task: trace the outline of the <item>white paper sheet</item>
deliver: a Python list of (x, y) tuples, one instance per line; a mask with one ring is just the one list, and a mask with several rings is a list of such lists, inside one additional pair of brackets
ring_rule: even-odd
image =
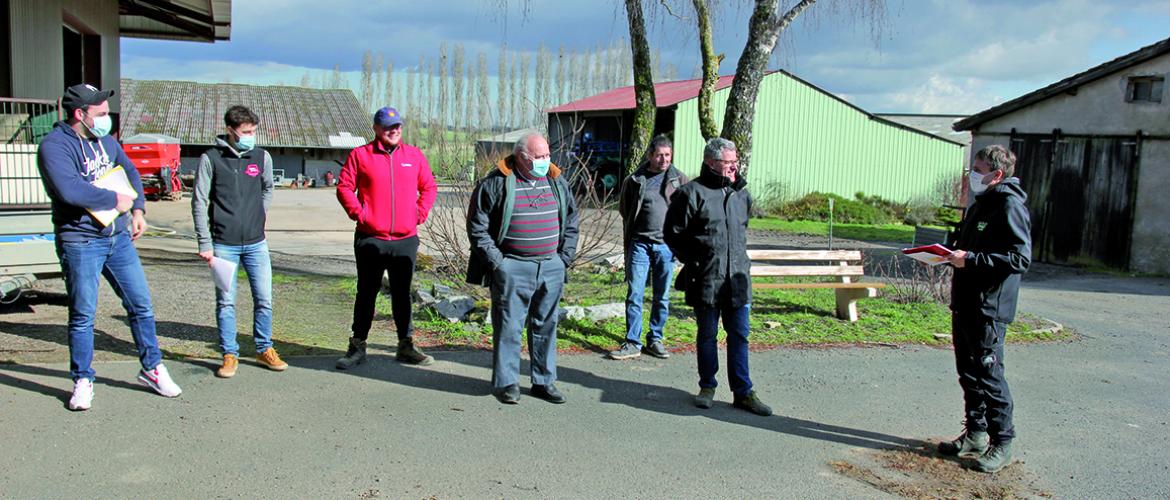
[(213, 256), (210, 263), (211, 274), (217, 288), (225, 292), (230, 291), (231, 287), (236, 279), (236, 272), (237, 264), (217, 257)]

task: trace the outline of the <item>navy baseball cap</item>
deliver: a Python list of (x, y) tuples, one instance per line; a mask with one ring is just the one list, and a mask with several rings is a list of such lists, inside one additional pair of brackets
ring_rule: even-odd
[(401, 125), (403, 121), (399, 112), (394, 107), (383, 107), (375, 113), (373, 120), (374, 124), (386, 128), (396, 125)]
[(114, 90), (107, 90), (103, 91), (89, 84), (79, 84), (67, 88), (62, 98), (62, 107), (71, 114), (73, 110), (82, 108), (86, 106), (96, 105), (107, 100), (116, 93)]

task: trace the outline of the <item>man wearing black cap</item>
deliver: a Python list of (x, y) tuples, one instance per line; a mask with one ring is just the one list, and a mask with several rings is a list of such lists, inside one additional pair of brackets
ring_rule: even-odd
[[(87, 411), (92, 405), (94, 371), (91, 366), (93, 355), (93, 331), (100, 277), (104, 276), (123, 303), (142, 367), (137, 379), (163, 396), (176, 398), (181, 392), (161, 363), (152, 303), (144, 272), (133, 243), (148, 227), (144, 218), (143, 188), (138, 172), (117, 141), (109, 135), (112, 128), (108, 100), (114, 91), (102, 91), (88, 84), (79, 84), (67, 89), (62, 99), (62, 107), (66, 117), (44, 138), (38, 150), (38, 168), (51, 201), (57, 253), (64, 273), (69, 304), (68, 335), (70, 351), (70, 374), (75, 384), (68, 408)], [(118, 178), (126, 178), (126, 183), (107, 182)], [(110, 219), (103, 216), (111, 211), (117, 214)], [(95, 181), (114, 189), (97, 187)]]
[(373, 117), (374, 140), (351, 151), (340, 173), (336, 195), (347, 215), (356, 222), (354, 249), (357, 271), (357, 289), (353, 315), (352, 334), (346, 354), (335, 363), (338, 369), (352, 368), (365, 360), (368, 334), (371, 327), (377, 295), (382, 285), (383, 275), (388, 272), (393, 317), (397, 331), (398, 343), (396, 359), (407, 364), (430, 365), (434, 358), (423, 353), (413, 342), (411, 287), (419, 243), (416, 227), (425, 222), (437, 196), (437, 186), (427, 159), (419, 149), (402, 141), (402, 117), (395, 108), (383, 107)]

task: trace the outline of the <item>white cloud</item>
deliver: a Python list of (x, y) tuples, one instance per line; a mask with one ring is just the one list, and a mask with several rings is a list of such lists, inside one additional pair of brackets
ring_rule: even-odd
[(955, 79), (935, 73), (925, 83), (903, 91), (894, 92), (881, 96), (898, 108), (908, 112), (946, 114), (971, 114), (1003, 101), (1002, 97), (995, 95), (987, 90), (983, 82), (973, 78)]

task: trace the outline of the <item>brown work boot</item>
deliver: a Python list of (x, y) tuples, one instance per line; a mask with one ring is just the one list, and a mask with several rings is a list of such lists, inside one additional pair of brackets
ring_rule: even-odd
[(257, 355), (257, 361), (263, 366), (274, 371), (283, 371), (288, 368), (288, 364), (281, 359), (275, 348), (271, 347)]
[(403, 363), (422, 366), (430, 365), (434, 362), (434, 358), (424, 353), (417, 347), (416, 347), (411, 339), (399, 340), (396, 356), (396, 360)]
[(223, 363), (221, 367), (217, 369), (216, 376), (220, 378), (230, 378), (236, 375), (238, 364), (238, 359), (237, 355), (231, 354), (224, 354), (223, 359)]

